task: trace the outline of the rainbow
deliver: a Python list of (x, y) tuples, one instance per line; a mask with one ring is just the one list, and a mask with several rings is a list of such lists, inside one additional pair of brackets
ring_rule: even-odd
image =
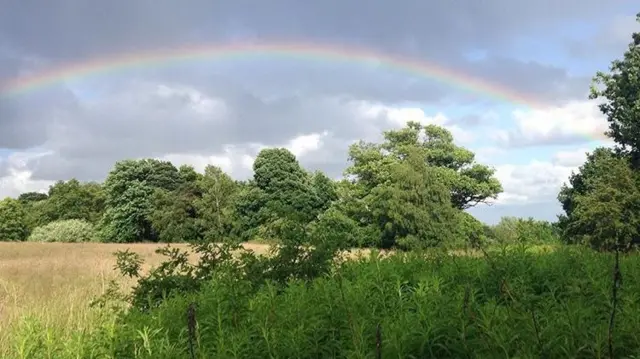
[(31, 92), (70, 80), (75, 80), (117, 72), (129, 69), (166, 66), (199, 60), (210, 60), (241, 59), (254, 56), (260, 58), (267, 56), (275, 56), (299, 60), (364, 64), (374, 62), (380, 66), (404, 72), (416, 77), (439, 82), (463, 90), (480, 94), (501, 101), (534, 108), (543, 106), (543, 103), (532, 97), (520, 94), (506, 87), (495, 84), (443, 67), (432, 62), (391, 55), (362, 48), (288, 42), (273, 42), (261, 44), (243, 43), (237, 44), (194, 46), (110, 56), (93, 59), (83, 62), (69, 64), (30, 75), (18, 77), (0, 85), (0, 96), (14, 96)]
[[(373, 62), (379, 66), (403, 72), (415, 77), (433, 81), (500, 101), (533, 109), (547, 107), (545, 103), (534, 97), (521, 94), (507, 87), (486, 81), (452, 69), (444, 67), (433, 62), (388, 54), (364, 48), (294, 42), (270, 42), (268, 43), (237, 43), (218, 45), (206, 45), (147, 51), (97, 58), (52, 68), (45, 71), (29, 75), (17, 77), (0, 84), (0, 97), (11, 97), (37, 91), (46, 87), (74, 80), (80, 80), (130, 69), (145, 69), (151, 67), (160, 67), (203, 60), (216, 61), (251, 58), (255, 57), (259, 59), (272, 56), (304, 61), (318, 61), (324, 63), (340, 63), (366, 65)], [(604, 135), (598, 132), (585, 136), (595, 139), (605, 139)]]

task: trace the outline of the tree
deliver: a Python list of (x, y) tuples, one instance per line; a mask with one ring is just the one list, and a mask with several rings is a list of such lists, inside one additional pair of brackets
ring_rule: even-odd
[(558, 199), (565, 213), (559, 217), (558, 225), (566, 242), (572, 243), (590, 231), (589, 227), (573, 225), (569, 225), (577, 220), (574, 214), (577, 207), (576, 199), (580, 196), (585, 196), (594, 189), (590, 184), (597, 182), (599, 178), (606, 176), (611, 166), (619, 165), (619, 156), (611, 149), (600, 147), (587, 154), (587, 158), (584, 164), (578, 168), (578, 172), (570, 175), (568, 184), (563, 184), (558, 195)]
[(623, 157), (612, 157), (607, 162), (608, 166), (606, 171), (599, 172), (597, 176), (585, 178), (583, 184), (587, 190), (582, 193), (575, 193), (573, 200), (573, 212), (566, 226), (569, 233), (574, 236), (576, 242), (586, 244), (594, 248), (606, 250), (630, 248), (631, 244), (638, 241), (638, 231), (640, 223), (640, 192), (638, 188), (636, 175), (629, 166), (629, 161)]
[(43, 213), (47, 223), (62, 220), (76, 219), (85, 220), (91, 223), (97, 223), (101, 217), (104, 211), (105, 200), (101, 185), (93, 182), (85, 183), (81, 183), (76, 179), (72, 179), (67, 181), (59, 181), (50, 187), (48, 193), (48, 198), (45, 203), (43, 209)]
[[(640, 166), (640, 52), (640, 33), (632, 33), (632, 40), (624, 54), (622, 59), (617, 59), (612, 62), (608, 73), (598, 72), (594, 78), (594, 83), (591, 90), (590, 98), (604, 100), (599, 106), (601, 111), (605, 116), (609, 124), (609, 129), (606, 134), (612, 138), (617, 144), (617, 149), (620, 153), (629, 154), (635, 167)], [(637, 21), (640, 22), (640, 12), (637, 16)]]
[(388, 182), (377, 185), (365, 198), (366, 207), (369, 208), (373, 221), (379, 228), (381, 232), (381, 247), (388, 248), (395, 246), (405, 249), (412, 249), (436, 246), (453, 240), (458, 218), (456, 209), (451, 206), (451, 194), (446, 184), (438, 176), (437, 172), (423, 161), (422, 154), (418, 151), (408, 151), (404, 161), (392, 163), (385, 166), (384, 172), (389, 174)]
[(527, 218), (521, 218), (509, 216), (501, 217), (500, 222), (493, 227), (492, 233), (496, 241), (501, 244), (512, 244), (521, 243), (526, 244), (551, 243), (558, 240), (556, 231), (552, 224), (546, 221), (536, 220), (531, 217)]
[(104, 187), (106, 210), (101, 222), (101, 235), (104, 241), (111, 242), (122, 242), (159, 241), (158, 234), (153, 228), (150, 217), (154, 210), (153, 196), (156, 190), (175, 191), (183, 182), (183, 178), (177, 168), (167, 161), (161, 161), (153, 159), (144, 159), (142, 160), (126, 160), (117, 162), (105, 180)]
[(409, 121), (404, 129), (384, 131), (384, 142), (380, 144), (361, 142), (352, 145), (349, 150), (349, 158), (352, 164), (345, 173), (356, 178), (358, 182), (368, 188), (372, 188), (388, 179), (391, 174), (386, 171), (391, 167), (385, 166), (391, 163), (404, 161), (411, 150), (421, 157), (425, 164), (437, 170), (438, 177), (442, 178), (451, 193), (451, 204), (458, 209), (466, 209), (485, 202), (489, 199), (495, 199), (502, 190), (502, 186), (494, 176), (494, 170), (484, 165), (475, 163), (475, 155), (467, 149), (456, 145), (453, 141), (453, 137), (449, 131), (436, 125), (428, 125), (424, 126), (417, 122)]
[(35, 242), (63, 242), (67, 243), (84, 242), (92, 242), (97, 240), (96, 232), (92, 224), (84, 220), (74, 219), (62, 220), (49, 223), (48, 224), (35, 229), (28, 238), (28, 241)]
[(45, 193), (37, 192), (26, 192), (19, 195), (18, 199), (21, 203), (25, 204), (29, 203), (38, 202), (46, 200), (49, 196)]
[(203, 236), (205, 240), (213, 242), (219, 241), (223, 238), (232, 234), (233, 228), (233, 215), (234, 207), (237, 195), (240, 189), (240, 185), (235, 181), (220, 168), (215, 166), (207, 166), (198, 184), (202, 194), (201, 198), (197, 199), (194, 204), (199, 214), (199, 221), (200, 225), (204, 230)]
[(202, 175), (198, 173), (190, 166), (181, 166), (178, 171), (182, 182), (174, 191), (156, 187), (152, 201), (152, 212), (149, 217), (152, 228), (157, 234), (159, 241), (167, 243), (176, 242), (194, 242), (202, 239), (204, 230), (198, 222), (200, 214), (195, 202), (203, 196), (203, 190), (199, 185)]
[(317, 171), (312, 174), (311, 179), (311, 185), (318, 199), (318, 203), (314, 206), (317, 211), (321, 213), (327, 210), (331, 204), (338, 199), (336, 188), (336, 184), (328, 177), (322, 172)]
[(10, 198), (6, 198), (0, 202), (0, 241), (23, 241), (28, 237), (29, 233), (26, 221), (26, 214), (21, 204), (18, 200)]
[(254, 173), (253, 181), (239, 194), (236, 206), (236, 212), (243, 233), (242, 237), (246, 239), (259, 235), (265, 239), (278, 239), (278, 234), (286, 222), (292, 222), (305, 225), (316, 219), (321, 210), (317, 207), (321, 200), (313, 189), (309, 174), (301, 167), (296, 158), (291, 152), (283, 148), (271, 148), (260, 151), (253, 165)]
[(33, 231), (36, 227), (42, 226), (50, 222), (50, 220), (47, 215), (47, 202), (48, 196), (46, 193), (34, 192), (26, 192), (19, 195), (18, 200), (21, 203), (26, 215), (25, 219), (29, 232)]

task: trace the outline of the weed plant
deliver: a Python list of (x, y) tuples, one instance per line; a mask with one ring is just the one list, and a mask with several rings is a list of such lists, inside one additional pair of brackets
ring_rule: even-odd
[[(78, 340), (56, 343), (55, 334), (33, 328), (17, 341), (33, 343), (28, 353), (17, 353), (17, 358), (154, 358), (536, 358), (608, 358), (608, 333), (611, 297), (613, 255), (575, 248), (562, 248), (551, 253), (537, 254), (518, 249), (493, 252), (490, 259), (468, 256), (450, 256), (421, 253), (411, 253), (379, 258), (374, 252), (368, 257), (345, 262), (327, 274), (311, 280), (291, 280), (285, 285), (271, 281), (257, 288), (252, 281), (229, 276), (215, 276), (197, 292), (173, 297), (151, 310), (130, 310), (116, 319), (102, 318), (102, 323), (91, 332), (77, 333)], [(624, 284), (618, 295), (618, 312), (613, 341), (616, 358), (636, 358), (640, 352), (640, 258), (632, 253), (620, 258)]]

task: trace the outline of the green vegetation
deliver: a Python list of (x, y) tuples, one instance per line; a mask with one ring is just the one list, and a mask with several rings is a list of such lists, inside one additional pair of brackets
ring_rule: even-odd
[(68, 220), (63, 220), (52, 222), (46, 225), (36, 228), (31, 234), (28, 239), (28, 241), (35, 242), (65, 242), (69, 243), (76, 242), (93, 242), (97, 240), (97, 235), (93, 225), (83, 220), (75, 219)]
[[(121, 292), (115, 282), (93, 303), (102, 313), (90, 328), (62, 335), (34, 319), (17, 327), (13, 358), (318, 358), (421, 357), (448, 358), (480, 357), (559, 358), (637, 357), (640, 349), (637, 333), (640, 328), (640, 260), (635, 251), (640, 235), (640, 36), (636, 33), (623, 59), (614, 61), (609, 73), (597, 73), (591, 97), (600, 99), (616, 149), (596, 148), (557, 196), (565, 212), (556, 223), (507, 217), (495, 226), (483, 225), (464, 210), (497, 197), (502, 189), (491, 168), (476, 162), (472, 152), (455, 144), (451, 133), (441, 127), (410, 122), (404, 128), (384, 132), (382, 143), (355, 143), (349, 150), (350, 165), (343, 179), (335, 182), (320, 172), (308, 173), (287, 149), (263, 149), (255, 159), (253, 179), (236, 182), (220, 169), (209, 165), (203, 173), (154, 159), (120, 161), (103, 183), (57, 182), (46, 195), (30, 193), (0, 202), (0, 236), (8, 241), (24, 241), (30, 236), (59, 240), (84, 227), (77, 240), (93, 240), (92, 224), (101, 242), (187, 242), (195, 255), (171, 246), (159, 250), (168, 260), (147, 272), (138, 253), (118, 251), (117, 268), (137, 283), (130, 292)], [(392, 254), (344, 261), (342, 252), (353, 247), (392, 249)], [(240, 243), (259, 239), (273, 244), (267, 256), (251, 252)], [(532, 245), (547, 245), (555, 250), (533, 252)]]
[[(229, 276), (221, 276), (211, 280), (197, 293), (172, 298), (150, 313), (136, 309), (129, 312), (116, 323), (104, 318), (105, 324), (92, 333), (78, 333), (71, 344), (56, 337), (50, 338), (37, 322), (25, 323), (23, 333), (32, 353), (50, 351), (58, 358), (190, 358), (191, 336), (195, 358), (358, 358), (375, 357), (379, 341), (382, 357), (481, 358), (533, 357), (562, 358), (568, 357), (607, 358), (611, 258), (607, 255), (577, 248), (560, 250), (547, 255), (531, 254), (518, 250), (492, 255), (492, 261), (464, 256), (455, 258), (414, 253), (379, 260), (375, 254), (357, 261), (348, 261), (328, 275), (310, 281), (294, 280), (283, 286), (271, 283), (256, 288), (251, 281)], [(640, 341), (636, 335), (640, 318), (640, 302), (636, 299), (640, 288), (640, 261), (636, 255), (621, 260), (626, 286), (619, 298), (621, 319), (616, 325), (614, 348), (617, 357), (631, 357), (640, 350)], [(190, 306), (197, 325), (189, 327)]]

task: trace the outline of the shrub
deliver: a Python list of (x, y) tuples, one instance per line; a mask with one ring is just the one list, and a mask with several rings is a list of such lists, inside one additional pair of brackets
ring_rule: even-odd
[(38, 242), (92, 242), (97, 241), (97, 235), (93, 225), (84, 220), (72, 219), (52, 222), (46, 225), (42, 226), (36, 228), (29, 237), (27, 241)]
[(525, 219), (514, 217), (503, 217), (499, 223), (493, 227), (492, 234), (495, 241), (500, 244), (542, 244), (559, 243), (560, 240), (556, 228), (550, 223), (546, 221), (536, 220), (532, 218)]
[[(610, 310), (611, 256), (577, 248), (565, 248), (549, 254), (537, 255), (514, 249), (493, 257), (491, 261), (472, 257), (459, 257), (454, 260), (415, 253), (399, 254), (380, 260), (375, 252), (367, 259), (348, 261), (330, 274), (307, 280), (292, 279), (284, 286), (270, 282), (257, 288), (247, 279), (224, 277), (210, 278), (198, 291), (172, 297), (148, 313), (134, 308), (122, 316), (114, 328), (92, 335), (85, 349), (120, 358), (339, 358), (392, 358), (498, 358), (502, 357), (589, 358), (603, 357), (607, 350), (607, 331)], [(616, 357), (630, 357), (640, 349), (636, 333), (640, 328), (640, 303), (636, 299), (640, 281), (629, 280), (620, 294), (621, 307), (613, 341)], [(628, 279), (636, 279), (640, 275), (639, 256), (624, 256), (621, 263)]]

